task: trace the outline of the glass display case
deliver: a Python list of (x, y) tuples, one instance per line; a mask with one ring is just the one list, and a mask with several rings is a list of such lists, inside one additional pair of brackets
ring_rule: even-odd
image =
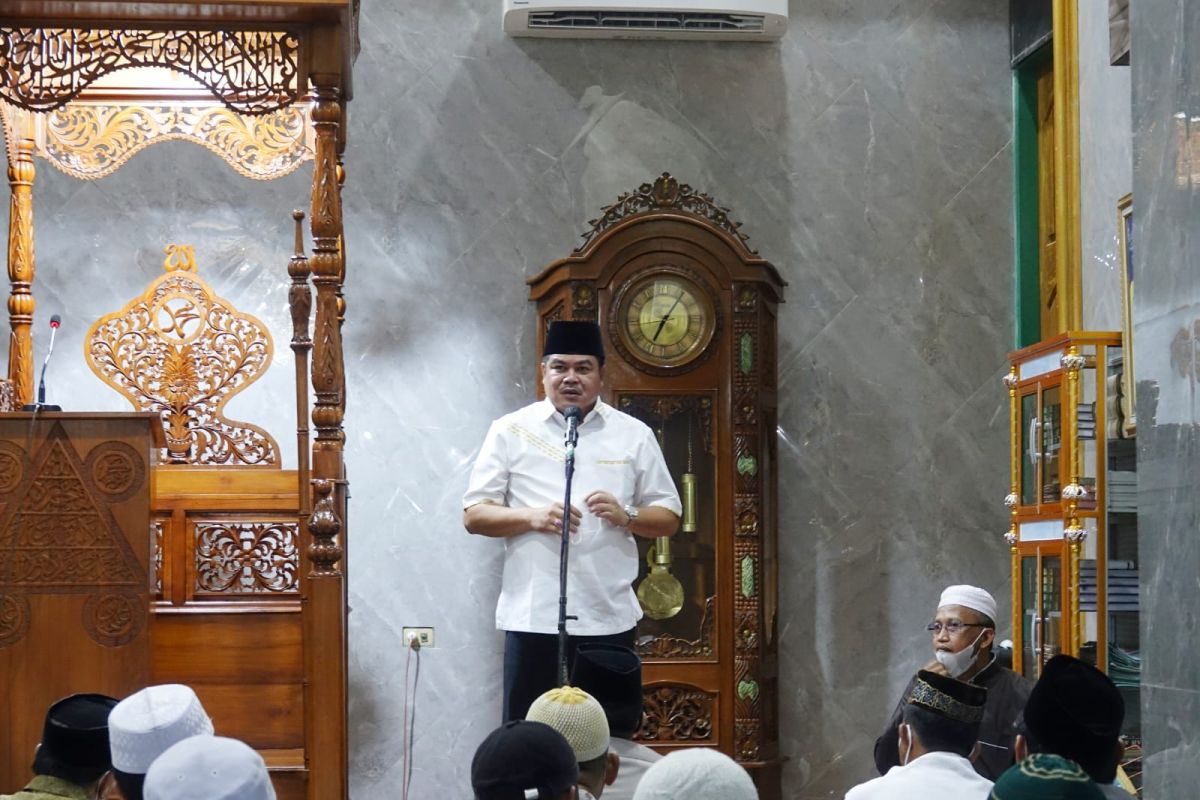
[(1012, 516), (1006, 539), (1011, 548), (1014, 669), (1034, 679), (1047, 659), (1061, 652), (1080, 657), (1107, 672), (1127, 696), (1127, 733), (1136, 734), (1140, 664), (1138, 653), (1138, 595), (1135, 449), (1123, 416), (1120, 333), (1069, 333), (1013, 353), (1005, 382), (1011, 400), (1011, 488), (1005, 501)]

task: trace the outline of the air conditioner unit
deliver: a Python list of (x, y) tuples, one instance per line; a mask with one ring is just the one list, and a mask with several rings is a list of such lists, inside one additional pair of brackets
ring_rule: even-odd
[(509, 36), (561, 38), (691, 39), (705, 40), (774, 41), (784, 36), (788, 21), (788, 0), (611, 0), (504, 0), (503, 28)]

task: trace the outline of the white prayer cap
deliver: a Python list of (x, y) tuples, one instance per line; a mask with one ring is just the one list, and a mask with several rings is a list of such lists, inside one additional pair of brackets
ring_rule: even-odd
[(215, 729), (192, 688), (178, 684), (167, 684), (148, 687), (126, 698), (116, 705), (109, 716), (109, 734), (113, 768), (121, 772), (138, 775), (146, 774), (152, 762), (167, 749), (181, 740), (198, 735), (211, 735)]
[(169, 748), (154, 762), (146, 776), (143, 792), (144, 800), (277, 800), (264, 760), (257, 752), (239, 740), (223, 737), (202, 735), (183, 740)]
[(533, 702), (526, 716), (527, 720), (545, 723), (562, 734), (573, 750), (579, 763), (585, 763), (606, 754), (609, 746), (609, 728), (604, 710), (597, 700), (582, 690), (572, 686), (565, 686), (547, 691)]
[(945, 588), (938, 603), (938, 608), (950, 605), (959, 605), (976, 611), (986, 616), (994, 622), (997, 620), (997, 604), (992, 595), (984, 589), (968, 585), (955, 585)]
[(758, 800), (757, 791), (748, 773), (732, 759), (717, 750), (708, 748), (691, 748), (672, 752), (650, 766), (637, 785), (632, 800), (676, 800), (681, 797), (690, 800)]

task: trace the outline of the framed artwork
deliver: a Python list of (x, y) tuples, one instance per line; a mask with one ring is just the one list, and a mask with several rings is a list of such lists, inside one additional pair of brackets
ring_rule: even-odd
[(1136, 417), (1133, 333), (1133, 301), (1135, 281), (1133, 247), (1132, 194), (1127, 194), (1118, 201), (1118, 238), (1121, 264), (1123, 311), (1123, 330), (1122, 413), (1123, 417), (1122, 436), (1127, 439), (1136, 436)]

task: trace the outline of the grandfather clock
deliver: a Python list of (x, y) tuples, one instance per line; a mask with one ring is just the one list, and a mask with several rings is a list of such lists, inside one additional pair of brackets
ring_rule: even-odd
[(660, 751), (694, 746), (713, 746), (741, 761), (756, 779), (762, 798), (779, 797), (777, 634), (776, 311), (785, 284), (774, 267), (750, 248), (737, 223), (712, 198), (665, 174), (605, 208), (576, 251), (528, 281), (539, 319), (539, 354), (549, 322), (560, 319), (597, 320), (606, 336), (605, 401), (647, 423), (656, 432), (685, 506), (681, 529), (671, 539), (638, 541), (643, 563), (636, 587), (645, 615), (639, 626), (637, 646), (642, 657), (645, 713), (640, 740)]

